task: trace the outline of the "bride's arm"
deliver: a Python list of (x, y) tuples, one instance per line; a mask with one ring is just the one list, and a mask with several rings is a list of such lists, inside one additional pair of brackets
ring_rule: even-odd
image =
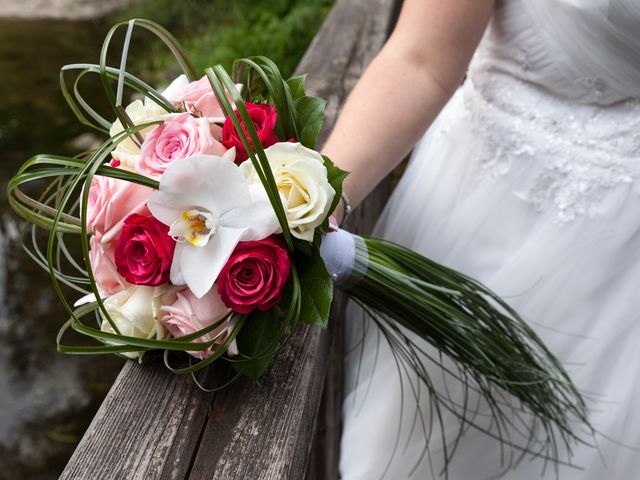
[(342, 168), (351, 172), (345, 183), (345, 190), (354, 207), (405, 157), (454, 92), (462, 80), (472, 55), (480, 40), (490, 18), (495, 0), (405, 0), (396, 28), (386, 44), (361, 77), (347, 101), (323, 152)]

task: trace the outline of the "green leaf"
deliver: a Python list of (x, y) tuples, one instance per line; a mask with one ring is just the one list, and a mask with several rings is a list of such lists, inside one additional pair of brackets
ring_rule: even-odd
[(318, 248), (314, 246), (313, 254), (309, 257), (298, 256), (296, 260), (300, 280), (301, 296), (301, 308), (299, 320), (304, 323), (316, 325), (326, 328), (328, 324), (330, 309), (333, 297), (333, 284), (330, 276), (322, 259)]
[[(337, 206), (340, 200), (342, 192), (342, 185), (349, 172), (343, 170), (338, 167), (327, 157), (323, 155), (325, 167), (327, 168), (328, 180), (335, 192), (335, 194), (329, 209), (329, 216), (333, 213)], [(327, 231), (329, 227), (329, 218), (327, 216), (321, 225), (315, 229), (313, 244), (319, 248), (322, 241), (323, 236)]]
[(329, 221), (327, 217), (319, 229), (317, 227), (314, 233), (314, 237), (312, 243), (313, 248), (320, 248), (324, 235), (329, 229)]
[(349, 172), (343, 170), (334, 164), (329, 157), (323, 155), (324, 163), (327, 170), (328, 181), (335, 191), (335, 195), (329, 210), (330, 214), (333, 213), (339, 202), (342, 194), (342, 185), (345, 179), (349, 174)]
[(238, 334), (236, 338), (237, 344), (240, 354), (239, 360), (234, 359), (232, 363), (235, 370), (253, 380), (258, 380), (267, 367), (271, 362), (277, 351), (282, 330), (273, 311), (262, 312), (257, 310), (250, 314), (243, 328)]
[(305, 96), (305, 86), (306, 74), (294, 77), (287, 80), (286, 82), (290, 89), (293, 100), (297, 100)]
[(313, 244), (305, 240), (294, 238), (293, 241), (295, 251), (299, 252), (303, 254), (308, 257), (312, 256), (313, 252)]
[(296, 120), (298, 126), (299, 138), (295, 139), (308, 148), (314, 149), (322, 126), (324, 121), (324, 110), (326, 105), (326, 101), (320, 98), (311, 96), (305, 96), (295, 100)]

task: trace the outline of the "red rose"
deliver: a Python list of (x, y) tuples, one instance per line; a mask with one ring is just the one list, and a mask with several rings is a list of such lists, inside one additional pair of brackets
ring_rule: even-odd
[[(280, 141), (274, 131), (277, 119), (277, 112), (275, 108), (266, 104), (256, 104), (249, 102), (244, 102), (258, 135), (261, 143), (264, 149)], [(229, 149), (235, 146), (236, 150), (236, 155), (235, 162), (239, 164), (248, 159), (248, 154), (234, 127), (233, 122), (231, 117), (227, 117), (222, 128), (222, 144)], [(235, 114), (239, 121), (244, 132), (252, 145), (251, 139), (250, 139), (243, 121), (236, 110)]]
[(136, 214), (131, 214), (126, 218), (115, 247), (115, 260), (117, 272), (130, 283), (138, 285), (157, 286), (169, 282), (171, 264), (173, 259), (176, 242), (168, 235), (169, 227), (165, 225), (153, 217)]
[(265, 311), (277, 304), (280, 300), (281, 291), (289, 278), (291, 265), (287, 249), (280, 238), (272, 236), (261, 241), (240, 242), (218, 276), (218, 292), (224, 304), (235, 312), (242, 314), (248, 314), (256, 308)]

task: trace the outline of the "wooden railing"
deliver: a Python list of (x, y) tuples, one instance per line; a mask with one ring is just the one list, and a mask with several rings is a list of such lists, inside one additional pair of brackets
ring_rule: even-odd
[[(316, 327), (301, 327), (258, 384), (242, 380), (214, 393), (205, 393), (196, 386), (190, 377), (175, 375), (166, 370), (158, 356), (146, 355), (144, 364), (126, 363), (62, 474), (61, 479), (89, 480), (124, 479), (299, 480), (334, 480), (338, 478), (338, 453), (340, 434), (342, 343), (341, 327), (344, 299), (338, 294), (332, 309), (331, 325), (327, 333)], [(395, 0), (338, 0), (296, 70), (308, 73), (307, 90), (329, 100), (325, 127), (320, 142), (325, 140), (347, 95), (362, 72), (384, 43), (394, 21), (399, 2)], [(389, 182), (384, 182), (352, 216), (350, 228), (366, 232), (372, 227), (389, 193)], [(228, 377), (229, 371), (218, 364), (204, 372), (205, 384), (222, 384)]]

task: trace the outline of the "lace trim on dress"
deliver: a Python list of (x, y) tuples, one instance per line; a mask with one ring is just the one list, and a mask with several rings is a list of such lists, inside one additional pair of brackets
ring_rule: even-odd
[(533, 184), (527, 192), (514, 192), (519, 198), (532, 204), (537, 211), (542, 211), (548, 203), (554, 203), (558, 209), (557, 216), (558, 221), (562, 223), (573, 220), (577, 217), (586, 215), (592, 217), (600, 212), (600, 205), (609, 190), (621, 184), (632, 183), (633, 177), (628, 173), (627, 169), (620, 166), (580, 165), (568, 163), (550, 167), (536, 177)]
[[(511, 174), (516, 196), (529, 203), (539, 212), (552, 206), (556, 208), (558, 222), (567, 222), (584, 215), (593, 216), (598, 214), (600, 205), (608, 191), (622, 184), (631, 184), (640, 173), (640, 100), (630, 100), (608, 107), (589, 105), (578, 105), (574, 102), (554, 96), (536, 86), (493, 71), (485, 82), (480, 72), (476, 73), (463, 87), (466, 120), (475, 131), (480, 141), (479, 159), (486, 174), (485, 179)], [(519, 176), (513, 171), (525, 168), (527, 174)]]

